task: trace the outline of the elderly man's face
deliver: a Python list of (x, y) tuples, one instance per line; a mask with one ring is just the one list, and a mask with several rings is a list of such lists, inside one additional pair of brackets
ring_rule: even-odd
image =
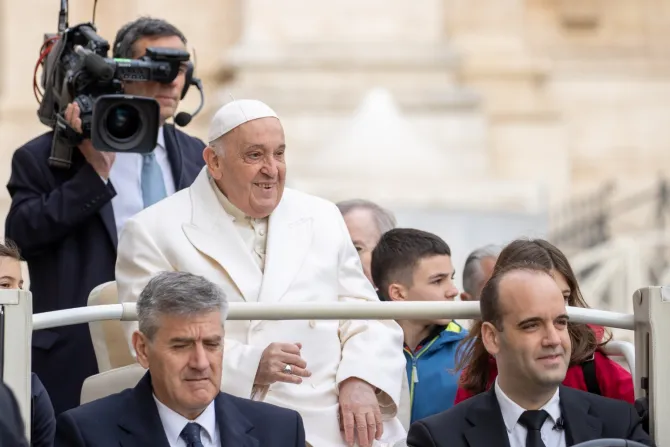
[(372, 284), (371, 267), (371, 256), (372, 252), (380, 240), (381, 235), (373, 216), (372, 212), (363, 208), (355, 208), (343, 216), (351, 238), (354, 245), (360, 257), (364, 272), (366, 276)]
[(151, 341), (138, 331), (134, 334), (133, 339), (139, 363), (150, 370), (154, 392), (159, 400), (173, 410), (187, 418), (193, 420), (215, 399), (219, 392), (221, 384), (224, 332), (220, 312), (211, 312), (194, 316), (161, 316), (159, 320), (159, 328)]
[(221, 138), (222, 152), (206, 147), (204, 155), (211, 174), (219, 187), (233, 205), (252, 218), (263, 218), (269, 216), (279, 203), (283, 195), (286, 173), (284, 132), (280, 121), (272, 116), (250, 121), (239, 126)]

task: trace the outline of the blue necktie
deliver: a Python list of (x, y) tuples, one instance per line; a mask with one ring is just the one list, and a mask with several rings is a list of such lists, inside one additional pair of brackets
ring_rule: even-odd
[(180, 434), (180, 436), (186, 443), (186, 447), (204, 447), (200, 435), (200, 425), (196, 423), (188, 423), (184, 428)]
[(157, 162), (155, 152), (152, 152), (148, 154), (143, 154), (141, 178), (141, 185), (144, 208), (146, 208), (165, 198), (167, 194), (166, 192), (164, 180), (161, 168)]

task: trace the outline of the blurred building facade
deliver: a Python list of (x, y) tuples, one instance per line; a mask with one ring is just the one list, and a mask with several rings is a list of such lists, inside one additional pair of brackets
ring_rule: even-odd
[[(670, 3), (663, 0), (499, 0), (342, 0), (335, 2), (296, 0), (200, 0), (190, 3), (167, 0), (120, 0), (99, 2), (96, 21), (101, 34), (111, 42), (118, 26), (140, 15), (162, 16), (182, 28), (197, 56), (197, 69), (208, 93), (206, 108), (186, 130), (204, 139), (209, 118), (218, 107), (232, 98), (254, 97), (265, 101), (280, 113), (286, 130), (290, 164), (289, 184), (335, 200), (357, 196), (371, 198), (396, 209), (441, 208), (542, 214), (553, 204), (614, 179), (625, 189), (646, 183), (670, 165), (670, 11)], [(4, 63), (0, 69), (0, 185), (0, 215), (4, 218), (10, 202), (5, 188), (13, 150), (46, 129), (36, 118), (37, 105), (32, 93), (32, 74), (44, 33), (56, 30), (59, 0), (2, 1), (2, 52)], [(70, 24), (91, 20), (92, 1), (70, 0)], [(192, 110), (198, 102), (194, 91), (184, 103), (184, 110)]]

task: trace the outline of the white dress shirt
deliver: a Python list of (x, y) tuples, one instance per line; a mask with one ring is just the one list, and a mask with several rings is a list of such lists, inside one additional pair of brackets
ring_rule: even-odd
[(164, 430), (170, 447), (186, 447), (186, 442), (180, 436), (181, 432), (188, 423), (194, 422), (200, 425), (200, 430), (201, 440), (204, 447), (221, 447), (218, 426), (215, 412), (214, 401), (193, 421), (188, 420), (181, 415), (173, 411), (161, 402), (153, 395)]
[[(142, 155), (137, 153), (117, 153), (109, 177), (117, 193), (112, 202), (118, 236), (121, 232), (126, 221), (144, 208), (141, 185)], [(158, 134), (157, 145), (155, 149), (156, 160), (162, 170), (167, 196), (174, 194), (176, 188), (165, 145), (164, 133), (162, 125)]]
[[(495, 393), (500, 407), (510, 443), (510, 447), (526, 447), (527, 429), (522, 425), (518, 423), (519, 418), (526, 410), (521, 407), (510, 399), (502, 390), (499, 385), (497, 378), (495, 384)], [(549, 415), (541, 429), (541, 437), (546, 447), (566, 447), (565, 430), (554, 430), (553, 428), (561, 416), (560, 399), (558, 388), (553, 397), (539, 410), (545, 410)]]

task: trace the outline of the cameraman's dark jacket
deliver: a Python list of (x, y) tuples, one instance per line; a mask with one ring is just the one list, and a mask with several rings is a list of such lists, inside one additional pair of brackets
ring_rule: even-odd
[[(53, 133), (49, 132), (38, 137), (21, 147), (13, 155), (11, 176), (7, 187), (12, 199), (11, 207), (6, 220), (6, 237), (16, 242), (28, 264), (34, 313), (38, 313), (86, 306), (89, 294), (96, 286), (115, 279), (117, 235), (111, 200), (116, 194), (112, 181), (105, 183), (77, 149), (73, 149), (73, 166), (69, 169), (51, 168), (48, 163)], [(32, 340), (32, 365), (50, 395), (56, 415), (79, 404), (81, 387), (86, 378), (98, 372), (97, 365), (87, 324), (35, 331)], [(165, 142), (176, 190), (189, 187), (204, 165), (202, 153), (205, 143), (166, 124), (164, 128)]]

